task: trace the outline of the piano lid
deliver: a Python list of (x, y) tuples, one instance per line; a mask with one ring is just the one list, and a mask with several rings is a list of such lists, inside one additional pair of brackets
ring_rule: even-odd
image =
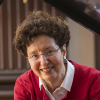
[(3, 1), (4, 0), (0, 0), (0, 6), (1, 4)]
[(100, 37), (100, 0), (42, 0), (50, 4), (59, 10), (63, 12), (69, 17), (75, 21), (79, 23), (93, 32), (99, 35)]

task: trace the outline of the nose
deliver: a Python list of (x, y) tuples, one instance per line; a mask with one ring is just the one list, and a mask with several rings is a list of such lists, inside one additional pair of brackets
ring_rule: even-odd
[(43, 55), (41, 55), (40, 60), (40, 62), (42, 66), (46, 66), (48, 63), (48, 62), (47, 58)]

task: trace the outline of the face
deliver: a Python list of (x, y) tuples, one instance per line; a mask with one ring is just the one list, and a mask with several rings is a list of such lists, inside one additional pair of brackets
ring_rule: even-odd
[[(36, 75), (46, 81), (53, 81), (57, 79), (61, 79), (64, 76), (65, 68), (63, 61), (63, 59), (66, 54), (66, 46), (63, 46), (63, 50), (61, 52), (61, 49), (60, 49), (51, 56), (46, 57), (43, 55), (40, 56), (39, 59), (40, 60), (36, 60), (28, 59), (30, 64), (31, 68)], [(36, 37), (34, 41), (31, 45), (27, 47), (27, 54), (29, 57), (35, 54), (40, 54), (44, 54), (44, 52), (52, 50), (56, 50), (60, 47), (55, 43), (54, 39), (45, 35), (40, 35)]]

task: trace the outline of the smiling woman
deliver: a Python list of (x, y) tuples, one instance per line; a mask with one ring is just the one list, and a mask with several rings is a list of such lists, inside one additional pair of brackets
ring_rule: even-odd
[[(29, 46), (27, 48), (27, 53), (28, 55), (32, 54), (30, 55), (35, 55), (35, 59), (33, 59), (34, 56), (31, 57), (31, 59), (29, 59), (29, 62), (31, 66), (31, 68), (37, 76), (38, 76), (42, 79), (45, 80), (46, 84), (51, 87), (51, 94), (56, 88), (55, 86), (54, 88), (54, 83), (57, 86), (61, 85), (62, 82), (64, 78), (66, 70), (65, 71), (65, 67), (63, 61), (63, 56), (65, 56), (66, 51), (64, 50), (66, 50), (64, 46), (62, 47), (63, 49), (63, 51), (62, 51), (56, 48), (59, 48), (55, 42), (54, 39), (45, 35), (40, 35), (38, 36), (37, 36), (35, 41)], [(36, 58), (39, 53), (41, 55), (38, 59)], [(53, 53), (51, 52), (55, 51), (57, 52)], [(48, 53), (49, 51), (49, 55)], [(45, 53), (45, 57), (44, 55)]]
[(60, 18), (51, 16), (47, 12), (39, 11), (33, 11), (18, 27), (16, 31), (16, 34), (14, 39), (14, 43), (16, 50), (23, 54), (28, 60), (30, 64), (31, 68), (31, 69), (19, 77), (16, 81), (14, 89), (14, 100), (61, 100), (65, 99), (72, 100), (100, 100), (100, 72), (92, 68), (86, 66), (80, 65), (70, 60), (66, 59), (67, 50), (69, 43), (70, 37), (70, 33), (68, 25), (66, 21), (62, 21)]

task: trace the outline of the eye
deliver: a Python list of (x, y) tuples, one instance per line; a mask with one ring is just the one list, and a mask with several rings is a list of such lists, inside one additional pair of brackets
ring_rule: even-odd
[(48, 53), (52, 53), (53, 51), (54, 50), (49, 50)]
[(36, 58), (40, 56), (38, 54), (34, 54), (30, 57), (32, 58)]
[(52, 50), (49, 50), (48, 49), (47, 54), (51, 54), (55, 51)]

